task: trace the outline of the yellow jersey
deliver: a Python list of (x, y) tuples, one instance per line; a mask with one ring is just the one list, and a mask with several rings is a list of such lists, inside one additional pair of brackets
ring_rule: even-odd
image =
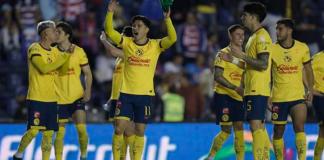
[(294, 40), (293, 46), (289, 48), (285, 48), (278, 43), (274, 44), (272, 47), (273, 52), (272, 53), (272, 76), (273, 82), (272, 89), (272, 93), (271, 97), (273, 102), (287, 102), (297, 100), (304, 99), (305, 92), (302, 78), (303, 72), (303, 64), (309, 62), (310, 62), (310, 54), (308, 46), (304, 43)]
[(56, 92), (55, 88), (55, 84), (54, 80), (57, 75), (57, 71), (53, 71), (43, 74), (41, 73), (33, 63), (32, 60), (36, 56), (40, 56), (45, 64), (49, 64), (53, 63), (57, 59), (59, 55), (59, 51), (56, 48), (52, 47), (48, 50), (44, 48), (38, 43), (32, 43), (28, 49), (28, 60), (27, 58), (28, 64), (28, 91), (26, 99), (44, 102), (56, 102), (57, 100)]
[(58, 76), (55, 82), (56, 86), (57, 86), (58, 104), (70, 104), (81, 98), (82, 98), (84, 91), (80, 78), (82, 68), (80, 67), (87, 65), (88, 65), (88, 59), (83, 49), (76, 45), (73, 46), (75, 46), (73, 52), (72, 52), (69, 60), (63, 64), (63, 66), (58, 69)]
[(322, 93), (324, 93), (324, 51), (321, 51), (313, 56), (312, 61), (312, 66), (314, 74), (314, 90), (318, 91)]
[(112, 80), (112, 88), (111, 95), (110, 99), (115, 100), (117, 100), (119, 98), (120, 90), (122, 82), (123, 71), (124, 63), (122, 58), (117, 58), (115, 62), (115, 67)]
[[(223, 74), (224, 78), (232, 84), (236, 86), (240, 86), (242, 76), (243, 72), (243, 69), (239, 68), (238, 66), (234, 64), (223, 60), (217, 54), (214, 62), (214, 66), (216, 67), (219, 67), (224, 69)], [(236, 91), (226, 87), (220, 84), (216, 83), (214, 90), (216, 93), (221, 94), (225, 94), (236, 100), (241, 101), (242, 101), (242, 96), (239, 95)], [(221, 50), (221, 51), (225, 53), (228, 53), (230, 49), (231, 48), (227, 47)]]
[(134, 43), (133, 38), (129, 37), (123, 37), (121, 44), (123, 49), (125, 62), (124, 67), (122, 84), (120, 92), (129, 94), (142, 95), (155, 95), (153, 81), (155, 71), (157, 62), (160, 54), (165, 49), (160, 47), (160, 39), (149, 39), (146, 44), (142, 45), (138, 45)]
[(268, 54), (269, 52), (268, 68), (266, 70), (260, 71), (254, 69), (253, 67), (246, 63), (246, 69), (244, 79), (245, 88), (244, 89), (244, 95), (253, 95), (270, 96), (270, 92), (271, 70), (271, 46), (272, 42), (268, 32), (263, 28), (261, 28), (256, 31), (250, 36), (246, 45), (245, 51), (248, 56), (253, 58), (256, 59), (258, 54), (267, 52)]

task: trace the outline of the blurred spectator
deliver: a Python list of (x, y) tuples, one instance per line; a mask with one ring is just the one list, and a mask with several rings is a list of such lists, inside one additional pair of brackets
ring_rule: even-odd
[(169, 61), (164, 64), (164, 73), (173, 73), (177, 74), (182, 73), (183, 69), (183, 58), (182, 56), (178, 54), (174, 54), (172, 60), (173, 61)]
[(164, 103), (163, 112), (164, 110), (163, 117), (163, 121), (166, 122), (180, 122), (184, 120), (184, 116), (185, 102), (183, 97), (179, 95), (176, 91), (177, 90), (175, 85), (171, 85), (166, 93), (162, 95), (163, 105)]
[(30, 44), (38, 40), (38, 35), (36, 29), (36, 24), (41, 20), (41, 16), (39, 6), (36, 0), (19, 0), (15, 7), (16, 15), (16, 17), (18, 21), (19, 26), (21, 30), (22, 36), (22, 49), (23, 55), (26, 55), (27, 49)]
[(216, 1), (212, 0), (205, 0), (201, 2), (197, 5), (197, 16), (199, 20), (204, 27), (205, 28), (209, 31), (214, 30), (217, 26), (217, 16), (216, 12), (217, 10), (216, 5)]
[(1, 7), (1, 11), (4, 17), (2, 28), (0, 30), (0, 37), (1, 37), (0, 41), (0, 45), (2, 49), (1, 53), (2, 53), (1, 57), (8, 62), (21, 62), (22, 58), (22, 56), (20, 50), (19, 31), (18, 27), (16, 23), (12, 18), (12, 7), (8, 4), (6, 4)]
[(179, 94), (185, 99), (185, 120), (188, 121), (198, 121), (202, 119), (202, 117), (204, 109), (204, 98), (199, 86), (200, 85), (195, 84), (191, 84), (188, 79), (190, 79), (190, 75), (186, 75), (181, 77), (180, 84)]
[(189, 74), (191, 78), (192, 79), (189, 79), (191, 83), (193, 83), (198, 84), (199, 82), (199, 81), (201, 74), (206, 67), (205, 58), (203, 54), (198, 54), (196, 60), (195, 58), (195, 62), (186, 64), (185, 67), (185, 73)]
[(177, 52), (179, 53), (183, 53), (185, 59), (185, 63), (189, 62), (193, 62), (196, 57), (200, 54), (206, 53), (207, 49), (207, 36), (206, 29), (203, 28), (199, 23), (196, 16), (196, 12), (192, 11), (191, 11), (187, 13), (186, 22), (183, 24), (177, 27), (178, 40), (177, 41)]
[(58, 4), (59, 10), (59, 11), (63, 19), (68, 22), (74, 24), (74, 23), (79, 15), (86, 12), (86, 3), (82, 0), (57, 0), (59, 5)]
[(40, 8), (42, 14), (42, 18), (45, 20), (50, 20), (59, 19), (58, 7), (57, 0), (38, 0)]

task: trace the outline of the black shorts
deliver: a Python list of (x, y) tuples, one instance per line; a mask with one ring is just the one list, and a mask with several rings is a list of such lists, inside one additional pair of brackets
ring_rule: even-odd
[(115, 113), (115, 119), (135, 120), (133, 121), (136, 123), (148, 123), (151, 113), (152, 100), (152, 96), (146, 95), (134, 95), (130, 94), (120, 93), (120, 96), (118, 101), (117, 101)]
[(268, 105), (268, 97), (266, 96), (254, 95), (250, 95), (252, 96), (244, 96), (244, 105), (246, 112), (246, 119), (249, 120), (259, 120), (264, 121), (265, 117), (266, 109)]
[(316, 113), (317, 121), (318, 119), (319, 124), (324, 124), (324, 96), (318, 96), (314, 95), (313, 100), (313, 105), (315, 109)]
[(272, 120), (273, 124), (285, 124), (287, 123), (287, 119), (290, 112), (290, 109), (296, 105), (301, 104), (305, 104), (305, 100), (294, 100), (296, 101), (284, 102), (273, 102), (272, 111)]
[(84, 110), (85, 112), (85, 103), (82, 102), (81, 99), (79, 99), (77, 100), (71, 104), (60, 104), (58, 105), (59, 111), (58, 110), (59, 118), (59, 122), (63, 122), (61, 123), (68, 122), (69, 120), (69, 118), (71, 118), (74, 112), (75, 114), (75, 111), (80, 110)]
[(57, 103), (55, 102), (43, 102), (31, 100), (26, 100), (26, 105), (28, 109), (28, 115), (27, 129), (34, 128), (42, 130), (52, 130), (57, 131), (58, 129), (58, 110)]
[(227, 95), (215, 93), (214, 95), (214, 99), (216, 110), (216, 124), (225, 125), (231, 125), (233, 121), (234, 122), (240, 121), (244, 121), (245, 117), (245, 112), (242, 101), (238, 101), (234, 99)]

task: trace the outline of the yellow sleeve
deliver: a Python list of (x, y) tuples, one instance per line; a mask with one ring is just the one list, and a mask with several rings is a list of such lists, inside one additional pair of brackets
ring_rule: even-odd
[(305, 50), (304, 55), (302, 60), (304, 64), (305, 63), (306, 63), (310, 61), (311, 60), (310, 55), (310, 51), (307, 45), (305, 43)]
[(167, 29), (168, 35), (167, 37), (162, 38), (162, 40), (160, 42), (160, 46), (162, 49), (166, 49), (170, 47), (175, 43), (177, 39), (177, 35), (174, 27), (172, 23), (171, 18), (166, 18), (165, 21)]
[(70, 56), (66, 54), (61, 54), (63, 55), (59, 56), (55, 62), (48, 64), (46, 64), (43, 60), (41, 56), (41, 54), (33, 54), (33, 56), (31, 56), (31, 61), (34, 66), (42, 73), (45, 74), (55, 70), (61, 66), (68, 60)]
[(224, 60), (220, 59), (222, 58), (217, 54), (214, 61), (214, 66), (216, 67), (225, 68), (225, 64), (226, 65)]
[(80, 66), (83, 66), (88, 64), (88, 59), (86, 54), (83, 49), (81, 49), (80, 54)]
[(108, 38), (112, 40), (115, 44), (118, 44), (122, 42), (122, 35), (113, 28), (113, 12), (108, 12), (105, 19), (105, 33), (106, 33)]
[(257, 54), (262, 53), (270, 53), (271, 43), (272, 43), (270, 37), (266, 35), (259, 35), (256, 40), (257, 40), (256, 45), (257, 52), (256, 52)]

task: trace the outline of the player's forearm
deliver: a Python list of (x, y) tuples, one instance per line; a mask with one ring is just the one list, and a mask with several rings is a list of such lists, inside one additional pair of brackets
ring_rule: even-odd
[(61, 66), (68, 60), (69, 56), (60, 56), (55, 62), (48, 64), (46, 64), (40, 56), (36, 56), (32, 58), (32, 61), (31, 59), (33, 65), (43, 74), (45, 74), (55, 70)]
[(104, 46), (106, 51), (110, 54), (115, 57), (119, 57), (121, 58), (125, 57), (123, 55), (123, 51), (120, 49), (118, 49), (109, 42), (110, 41), (105, 40), (101, 40), (101, 41)]
[(167, 48), (168, 48), (173, 45), (176, 41), (177, 39), (177, 35), (174, 27), (172, 23), (171, 18), (166, 18), (165, 21), (167, 29), (168, 36), (163, 38), (161, 41), (161, 43), (162, 47), (166, 49)]
[(92, 85), (93, 79), (92, 73), (89, 65), (87, 65), (83, 67), (82, 68), (84, 74), (85, 80), (85, 92), (90, 94), (91, 92)]
[(237, 86), (234, 85), (224, 78), (222, 75), (215, 73), (215, 78), (214, 78), (216, 82), (222, 85), (227, 88), (235, 90)]
[(247, 56), (249, 55), (245, 55), (244, 54), (243, 59), (245, 62), (246, 63), (254, 68), (259, 71), (262, 71), (267, 69), (268, 65), (268, 54), (267, 57), (262, 57), (255, 59), (251, 57)]
[(309, 90), (307, 91), (313, 92), (314, 80), (314, 76), (312, 68), (310, 64), (310, 63), (306, 65), (305, 66), (305, 70), (306, 82), (307, 80), (306, 84), (306, 88)]
[(109, 38), (110, 39), (116, 44), (119, 44), (121, 42), (121, 38), (122, 38), (121, 34), (114, 29), (113, 26), (113, 12), (108, 12), (105, 19), (105, 32)]

